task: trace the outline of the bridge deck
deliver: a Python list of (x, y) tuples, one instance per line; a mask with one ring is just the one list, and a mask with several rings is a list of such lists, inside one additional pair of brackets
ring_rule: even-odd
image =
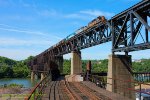
[(63, 80), (59, 80), (61, 81), (52, 81), (49, 85), (44, 91), (44, 93), (42, 99), (43, 100), (131, 100), (129, 99), (124, 97), (118, 94), (113, 93), (105, 90), (96, 86), (95, 84), (88, 81), (78, 82), (67, 82)]

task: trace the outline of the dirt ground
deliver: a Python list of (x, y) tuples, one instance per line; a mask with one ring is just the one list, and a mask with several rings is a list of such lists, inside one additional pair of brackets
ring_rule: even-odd
[(30, 93), (31, 89), (29, 88), (0, 88), (0, 100), (23, 100), (25, 96), (26, 96)]

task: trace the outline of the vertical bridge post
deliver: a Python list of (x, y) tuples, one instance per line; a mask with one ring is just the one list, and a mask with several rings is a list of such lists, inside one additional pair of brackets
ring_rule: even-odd
[(91, 75), (91, 61), (89, 60), (86, 67), (86, 81), (90, 80), (89, 79), (89, 75)]

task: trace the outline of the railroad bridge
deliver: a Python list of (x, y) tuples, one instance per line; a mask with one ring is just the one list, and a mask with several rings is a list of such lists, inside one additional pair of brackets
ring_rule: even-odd
[[(59, 76), (61, 74), (59, 73), (63, 71), (63, 55), (66, 54), (71, 53), (71, 75), (67, 76), (69, 81), (73, 81), (72, 78), (75, 75), (79, 76), (78, 77), (77, 82), (78, 81), (80, 81), (78, 79), (82, 79), (81, 74), (82, 73), (81, 58), (82, 53), (80, 50), (84, 49), (104, 43), (112, 41), (112, 53), (109, 57), (108, 67), (107, 82), (108, 83), (106, 89), (109, 91), (116, 93), (121, 93), (121, 94), (133, 99), (134, 97), (132, 92), (127, 93), (121, 89), (117, 89), (121, 84), (124, 88), (125, 84), (128, 88), (132, 89), (135, 87), (130, 83), (120, 84), (118, 81), (117, 81), (113, 79), (117, 79), (128, 80), (133, 81), (133, 73), (131, 68), (132, 66), (132, 56), (127, 54), (130, 52), (141, 50), (150, 49), (150, 1), (148, 0), (142, 0), (142, 1), (118, 14), (114, 16), (110, 19), (105, 22), (107, 23), (102, 23), (100, 22), (92, 26), (69, 38), (64, 39), (58, 43), (56, 45), (52, 46), (35, 57), (29, 64), (31, 68), (31, 79), (34, 79), (36, 74), (39, 73), (41, 74), (41, 80), (45, 77), (50, 74), (52, 76), (52, 80), (56, 80)], [(118, 52), (124, 52), (124, 55), (119, 55)], [(67, 84), (65, 83), (60, 83), (63, 84)]]

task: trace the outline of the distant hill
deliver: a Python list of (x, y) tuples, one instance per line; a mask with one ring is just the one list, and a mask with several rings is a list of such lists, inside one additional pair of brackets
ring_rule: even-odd
[(0, 65), (6, 64), (7, 65), (12, 65), (12, 66), (18, 63), (17, 62), (17, 61), (14, 60), (9, 58), (0, 56)]
[(32, 58), (33, 60), (33, 56), (31, 56), (24, 60), (18, 61), (5, 57), (1, 57), (0, 55), (0, 78), (21, 78), (25, 77), (23, 78), (29, 77), (30, 73), (30, 70), (28, 65), (27, 64)]
[(0, 56), (0, 67), (2, 65), (6, 65), (13, 66), (20, 62), (24, 62), (22, 63), (27, 64), (30, 60), (34, 58), (33, 56), (29, 56), (27, 59), (18, 61), (5, 57)]

